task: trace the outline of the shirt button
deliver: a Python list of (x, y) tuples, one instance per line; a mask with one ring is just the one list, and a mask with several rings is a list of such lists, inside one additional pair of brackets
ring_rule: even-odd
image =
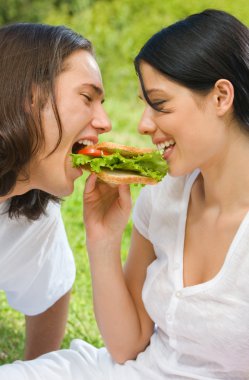
[(167, 314), (166, 317), (167, 321), (171, 321), (172, 319), (171, 315), (169, 314)]
[(181, 291), (177, 291), (175, 294), (177, 298), (178, 296), (178, 298), (182, 297), (182, 292)]

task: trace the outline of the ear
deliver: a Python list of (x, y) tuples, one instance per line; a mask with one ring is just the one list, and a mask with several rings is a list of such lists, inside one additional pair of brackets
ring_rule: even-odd
[(215, 83), (214, 90), (214, 97), (215, 105), (217, 113), (218, 116), (222, 116), (231, 109), (233, 105), (234, 95), (234, 88), (232, 84), (229, 80), (224, 79), (220, 79)]
[(37, 106), (38, 94), (38, 87), (34, 85), (32, 85), (31, 100), (31, 104), (30, 104), (32, 108), (36, 107)]
[(31, 90), (31, 94), (28, 95), (26, 99), (24, 105), (25, 111), (28, 113), (34, 113), (37, 109), (37, 87), (33, 85), (32, 84)]

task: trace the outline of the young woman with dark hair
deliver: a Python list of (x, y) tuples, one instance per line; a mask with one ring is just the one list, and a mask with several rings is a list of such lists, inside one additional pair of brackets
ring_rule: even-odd
[(67, 316), (70, 289), (75, 278), (75, 267), (72, 253), (67, 240), (60, 213), (59, 198), (69, 194), (73, 191), (74, 180), (82, 174), (81, 170), (73, 168), (70, 156), (75, 144), (82, 141), (88, 144), (97, 142), (99, 134), (110, 130), (110, 123), (102, 106), (103, 96), (103, 88), (100, 71), (93, 55), (91, 43), (80, 35), (65, 27), (23, 23), (0, 27), (0, 218), (0, 289), (5, 291), (10, 305), (26, 315), (26, 341), (25, 358), (30, 359), (49, 351), (59, 348), (64, 333)]
[(6, 366), (0, 375), (9, 374), (11, 380), (20, 373), (30, 377), (38, 372), (37, 379), (160, 380), (166, 379), (233, 380), (247, 380), (249, 372), (249, 291), (248, 281), (249, 265), (249, 172), (247, 166), (249, 159), (249, 29), (232, 16), (222, 11), (206, 10), (169, 26), (153, 36), (143, 47), (134, 62), (140, 81), (140, 96), (146, 106), (139, 125), (139, 132), (149, 135), (169, 164), (169, 173), (159, 185), (143, 187), (133, 213), (134, 225), (129, 255), (123, 271), (119, 252), (122, 233), (130, 211), (130, 198), (127, 189), (116, 189), (119, 198), (113, 199), (107, 184), (99, 183), (93, 174), (87, 182), (84, 195), (84, 208), (88, 250), (92, 276), (94, 305), (96, 318), (107, 349), (97, 349), (80, 340), (73, 341), (71, 349), (51, 353), (33, 361)]

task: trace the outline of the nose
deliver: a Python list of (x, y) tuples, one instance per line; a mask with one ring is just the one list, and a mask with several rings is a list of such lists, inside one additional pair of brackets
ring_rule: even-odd
[(147, 106), (143, 112), (140, 121), (138, 125), (138, 132), (141, 134), (150, 134), (154, 133), (156, 129), (156, 125), (153, 119), (153, 114), (152, 116), (153, 110), (152, 111), (151, 107)]
[(99, 134), (108, 132), (112, 129), (111, 122), (105, 110), (104, 109), (102, 104), (100, 105), (99, 105), (97, 110), (96, 111), (91, 123), (94, 128), (97, 129)]

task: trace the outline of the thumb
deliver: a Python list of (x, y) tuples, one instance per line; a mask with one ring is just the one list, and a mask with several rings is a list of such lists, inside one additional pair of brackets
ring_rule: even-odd
[(97, 178), (96, 174), (91, 173), (87, 179), (86, 182), (84, 192), (85, 195), (91, 193), (95, 188), (95, 186)]
[(122, 208), (126, 208), (130, 209), (132, 205), (132, 201), (131, 197), (130, 186), (126, 184), (123, 184), (119, 185), (119, 191), (120, 205)]

